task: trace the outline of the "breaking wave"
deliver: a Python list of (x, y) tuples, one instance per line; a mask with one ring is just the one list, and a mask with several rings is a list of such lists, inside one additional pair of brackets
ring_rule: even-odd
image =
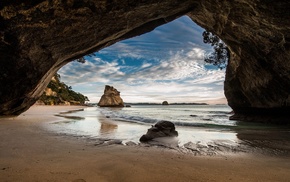
[[(164, 121), (164, 120), (173, 122), (176, 126), (195, 127), (228, 127), (235, 126), (237, 122), (229, 120), (229, 112), (225, 111), (208, 111), (208, 110), (201, 112), (196, 112), (192, 109), (175, 110), (171, 108), (170, 110), (166, 108), (153, 108), (147, 107), (149, 108), (141, 108), (143, 109), (138, 108), (122, 109), (118, 110), (106, 108), (100, 108), (100, 111), (103, 115), (116, 121), (125, 122), (135, 123), (147, 125), (149, 124), (151, 125), (156, 123), (159, 121)], [(155, 110), (160, 109), (157, 111)]]

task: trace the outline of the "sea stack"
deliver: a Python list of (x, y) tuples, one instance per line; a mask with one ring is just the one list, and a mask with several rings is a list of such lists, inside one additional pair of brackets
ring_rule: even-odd
[(98, 106), (103, 107), (124, 107), (124, 104), (122, 98), (120, 96), (120, 92), (112, 86), (106, 85), (105, 88), (104, 93), (101, 98), (98, 104)]

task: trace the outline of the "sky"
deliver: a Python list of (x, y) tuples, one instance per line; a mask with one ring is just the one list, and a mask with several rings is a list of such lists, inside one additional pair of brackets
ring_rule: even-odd
[(61, 81), (72, 87), (74, 91), (79, 92), (87, 96), (92, 103), (98, 102), (104, 91), (105, 85), (111, 85), (121, 92), (121, 96), (124, 102), (130, 103), (143, 102), (149, 102), (160, 103), (166, 100), (170, 103), (181, 102), (201, 102), (216, 103), (215, 100), (226, 104), (223, 88), (223, 84), (225, 77), (225, 70), (220, 70), (214, 66), (206, 64), (203, 60), (205, 55), (212, 51), (210, 45), (204, 44), (202, 34), (204, 29), (195, 24), (188, 16), (184, 16), (176, 20), (158, 27), (154, 30), (148, 33), (122, 41), (96, 52), (94, 56), (86, 56), (84, 64), (74, 61), (67, 64), (58, 71), (61, 77)]

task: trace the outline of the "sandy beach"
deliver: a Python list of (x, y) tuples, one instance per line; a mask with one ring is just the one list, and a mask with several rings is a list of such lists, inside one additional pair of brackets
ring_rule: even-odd
[(74, 110), (84, 108), (79, 106), (33, 106), (26, 112), (15, 118), (0, 118), (0, 181), (68, 181), (81, 182), (85, 181), (89, 182), (100, 181), (208, 181), (289, 181), (290, 177), (290, 156), (270, 156), (252, 153), (228, 153), (227, 155), (207, 156), (195, 156), (190, 154), (179, 152), (165, 148), (117, 145), (99, 146), (94, 145), (93, 141), (88, 141), (85, 139), (62, 135), (45, 130), (41, 127), (43, 123), (60, 120), (61, 118), (53, 115), (63, 111)]

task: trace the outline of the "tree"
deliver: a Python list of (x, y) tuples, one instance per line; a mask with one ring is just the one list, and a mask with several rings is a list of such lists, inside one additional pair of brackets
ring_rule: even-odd
[(76, 61), (83, 64), (84, 63), (86, 62), (85, 58), (83, 57), (80, 58), (75, 60)]
[(56, 79), (52, 80), (51, 80), (47, 87), (48, 88), (50, 88), (54, 93), (55, 91), (56, 95), (46, 95), (45, 91), (40, 98), (40, 100), (44, 103), (48, 105), (52, 105), (64, 104), (65, 102), (66, 101), (71, 103), (72, 104), (84, 104), (85, 102), (90, 100), (85, 96), (72, 90), (72, 87), (67, 85), (63, 82), (60, 81), (60, 76), (59, 74), (55, 74), (54, 78)]
[[(76, 61), (83, 64), (83, 63), (87, 62), (86, 61), (84, 57), (82, 57), (75, 60)], [(85, 56), (94, 57), (97, 55), (95, 53), (91, 53), (91, 54)]]
[(211, 44), (212, 47), (213, 45), (214, 52), (209, 53), (211, 54), (206, 55), (204, 61), (207, 63), (212, 64), (215, 66), (216, 66), (221, 69), (226, 68), (227, 63), (230, 57), (229, 52), (229, 50), (225, 43), (221, 41), (219, 37), (210, 32), (206, 31), (204, 31), (203, 34), (203, 39), (204, 43)]

